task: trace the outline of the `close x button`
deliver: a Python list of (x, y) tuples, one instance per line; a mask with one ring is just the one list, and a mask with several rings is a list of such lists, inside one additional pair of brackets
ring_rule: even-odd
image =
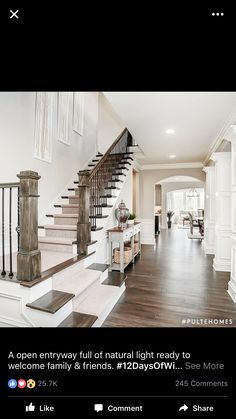
[(16, 10), (14, 11), (10, 9), (10, 19), (14, 19), (12, 20), (17, 19), (19, 19), (18, 12), (19, 14), (19, 10)]

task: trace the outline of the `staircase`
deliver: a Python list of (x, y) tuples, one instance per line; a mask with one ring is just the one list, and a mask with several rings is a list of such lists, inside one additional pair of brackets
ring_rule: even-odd
[[(46, 216), (49, 223), (39, 227), (38, 247), (42, 254), (52, 255), (56, 252), (63, 254), (65, 261), (49, 269), (30, 281), (26, 280), (20, 280), (20, 303), (23, 308), (19, 325), (45, 327), (49, 326), (62, 327), (100, 327), (124, 291), (126, 275), (115, 272), (109, 272), (109, 266), (96, 260), (96, 250), (99, 243), (100, 232), (104, 229), (130, 169), (133, 161), (132, 153), (129, 149), (131, 136), (129, 132), (125, 129), (104, 155), (98, 153), (89, 164), (87, 169), (79, 172), (79, 178), (68, 189), (68, 194), (62, 195), (60, 201), (54, 204), (55, 212)], [(8, 287), (17, 285), (12, 283)]]

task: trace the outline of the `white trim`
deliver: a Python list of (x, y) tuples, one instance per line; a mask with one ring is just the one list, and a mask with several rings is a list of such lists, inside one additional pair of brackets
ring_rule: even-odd
[(36, 92), (35, 101), (35, 114), (34, 137), (34, 151), (33, 157), (45, 162), (50, 163), (52, 162), (52, 152), (53, 130), (53, 123), (55, 107), (55, 93), (49, 92)]
[(164, 164), (147, 164), (141, 165), (141, 170), (158, 170), (178, 169), (197, 168), (203, 168), (203, 163), (199, 162), (192, 162), (188, 163), (182, 163)]
[(137, 160), (134, 160), (133, 163), (133, 167), (136, 171), (140, 172), (142, 170), (142, 166), (140, 164)]
[(217, 149), (221, 143), (224, 139), (228, 140), (227, 135), (228, 137), (229, 130), (231, 127), (236, 121), (236, 111), (232, 112), (234, 113), (231, 113), (227, 120), (225, 122), (222, 128), (220, 129), (210, 145), (205, 159), (203, 163), (205, 166), (211, 158), (211, 156)]

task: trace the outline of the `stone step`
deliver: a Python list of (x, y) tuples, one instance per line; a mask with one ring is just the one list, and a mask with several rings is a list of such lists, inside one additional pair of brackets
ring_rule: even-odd
[(82, 327), (90, 327), (94, 324), (97, 319), (97, 316), (90, 315), (82, 313), (74, 312), (72, 312), (64, 321), (60, 323), (58, 327), (69, 327), (73, 328)]
[(31, 303), (27, 303), (26, 306), (32, 309), (38, 310), (53, 314), (55, 313), (69, 301), (74, 297), (74, 295), (70, 293), (62, 292), (54, 290), (47, 292), (44, 296), (43, 296), (36, 300)]

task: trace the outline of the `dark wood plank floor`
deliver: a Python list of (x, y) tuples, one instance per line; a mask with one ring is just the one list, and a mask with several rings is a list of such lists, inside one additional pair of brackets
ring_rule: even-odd
[[(127, 288), (117, 304), (104, 323), (103, 327), (210, 327), (204, 324), (199, 324), (200, 319), (217, 319), (218, 324), (210, 324), (211, 327), (236, 327), (236, 305), (227, 293), (227, 285), (231, 274), (223, 272), (215, 272), (212, 266), (213, 256), (207, 255), (203, 252), (201, 241), (188, 239), (185, 229), (172, 228), (171, 230), (162, 230), (156, 241), (156, 247), (149, 245), (142, 245), (142, 255), (133, 266), (129, 266), (125, 271), (128, 277), (126, 283)], [(183, 323), (185, 319), (198, 319), (198, 324)], [(226, 326), (219, 324), (219, 319), (224, 319)]]

